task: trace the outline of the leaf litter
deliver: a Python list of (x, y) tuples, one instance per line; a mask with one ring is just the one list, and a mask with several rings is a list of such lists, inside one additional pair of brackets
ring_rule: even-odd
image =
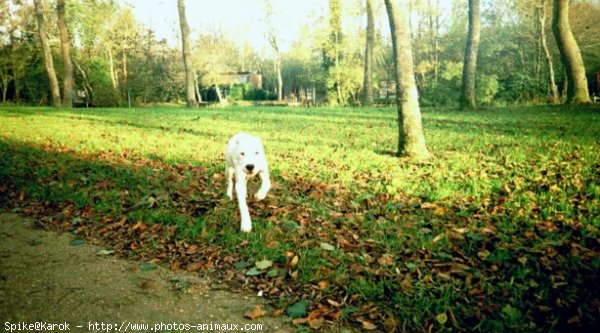
[[(223, 230), (207, 213), (221, 218), (235, 210), (222, 204), (221, 187), (212, 187), (207, 168), (142, 159), (128, 159), (107, 153), (80, 156), (62, 147), (57, 153), (66, 155), (58, 161), (50, 155), (32, 158), (30, 150), (4, 145), (2, 153), (38, 163), (30, 169), (52, 166), (61, 172), (28, 180), (40, 188), (55, 189), (61, 181), (90, 191), (89, 196), (102, 195), (110, 189), (121, 201), (120, 208), (107, 215), (92, 202), (77, 207), (72, 200), (58, 201), (41, 200), (9, 181), (0, 186), (0, 194), (6, 207), (18, 207), (20, 213), (38, 216), (44, 227), (71, 231), (81, 236), (101, 239), (116, 255), (136, 257), (146, 262), (140, 269), (153, 269), (157, 263), (218, 276), (234, 288), (262, 292), (265, 298), (287, 302), (286, 313), (298, 324), (318, 329), (331, 322), (345, 320), (367, 330), (382, 329), (394, 331), (407, 325), (417, 330), (436, 330), (449, 324), (459, 331), (483, 321), (503, 320), (514, 329), (542, 331), (557, 324), (559, 329), (592, 327), (597, 324), (596, 308), (600, 303), (598, 265), (600, 247), (597, 225), (579, 222), (590, 209), (588, 201), (598, 203), (598, 197), (585, 191), (600, 177), (600, 167), (572, 178), (565, 177), (562, 162), (547, 162), (540, 172), (544, 177), (522, 175), (523, 181), (507, 184), (480, 202), (462, 200), (430, 202), (381, 192), (356, 202), (362, 186), (374, 181), (370, 174), (356, 179), (357, 190), (301, 178), (276, 180), (286, 186), (287, 196), (272, 196), (265, 202), (253, 203), (253, 214), (274, 224), (260, 234), (266, 248), (278, 248), (283, 242), (285, 250), (259, 260), (249, 252), (238, 251), (253, 246), (254, 240), (235, 241), (239, 249), (229, 249), (226, 242), (209, 243), (202, 241), (236, 230), (234, 225)], [(132, 189), (109, 179), (96, 183), (72, 176), (82, 163), (82, 159), (98, 160), (109, 165), (131, 165), (147, 174), (152, 192), (131, 201)], [(131, 217), (140, 209), (198, 218), (205, 224), (195, 237), (185, 236), (189, 219), (167, 223), (151, 223)], [(432, 302), (449, 298), (448, 287), (457, 290), (462, 295), (452, 307), (443, 312), (410, 303), (421, 290), (430, 290)], [(553, 202), (563, 197), (575, 207), (571, 218), (558, 211), (551, 212), (537, 201), (541, 199)], [(313, 201), (290, 201), (290, 197), (310, 198), (328, 209), (325, 214), (317, 213)], [(531, 193), (541, 193), (527, 206), (517, 208), (523, 197), (531, 198)], [(420, 324), (409, 321), (411, 311), (422, 311)], [(250, 318), (265, 314), (255, 309), (246, 315)], [(185, 179), (195, 179), (185, 187)]]

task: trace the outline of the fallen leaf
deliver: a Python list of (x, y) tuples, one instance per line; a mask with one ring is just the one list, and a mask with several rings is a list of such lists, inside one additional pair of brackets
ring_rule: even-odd
[(327, 302), (331, 305), (335, 307), (339, 307), (342, 305), (338, 302), (330, 299), (327, 299)]
[(305, 324), (308, 322), (308, 318), (296, 318), (292, 320), (292, 323), (296, 325), (300, 325)]
[(427, 202), (421, 204), (421, 208), (426, 209), (434, 209), (439, 208), (439, 206), (433, 203)]
[(361, 322), (362, 324), (362, 328), (368, 330), (374, 330), (378, 327), (375, 324), (371, 322), (366, 320), (362, 320)]
[(249, 319), (254, 320), (258, 318), (264, 317), (266, 315), (266, 311), (259, 305), (255, 305), (253, 309), (249, 312), (244, 314), (244, 317)]
[(388, 254), (384, 254), (384, 255), (378, 258), (377, 261), (381, 266), (390, 266), (394, 264), (394, 260), (392, 256)]
[(383, 324), (386, 332), (394, 332), (396, 331), (398, 326), (398, 322), (394, 316), (388, 316), (385, 320)]
[(251, 267), (245, 274), (248, 276), (256, 276), (264, 273), (264, 272), (259, 270), (255, 267)]
[(432, 242), (435, 243), (442, 239), (445, 235), (445, 233), (441, 233), (439, 234), (435, 237), (433, 238)]
[(299, 259), (299, 258), (296, 254), (292, 259), (288, 265), (291, 268), (295, 266), (298, 263)]
[(272, 266), (273, 264), (273, 262), (267, 259), (263, 259), (265, 260), (255, 262), (255, 267), (260, 270), (264, 270)]
[(189, 271), (197, 271), (201, 269), (203, 265), (199, 262), (194, 262), (192, 263), (191, 263), (186, 266), (186, 270)]
[(187, 248), (185, 252), (190, 255), (196, 253), (198, 249), (198, 246), (196, 245), (191, 245), (191, 246)]
[(334, 251), (335, 249), (336, 248), (332, 245), (324, 242), (321, 242), (320, 245), (321, 249), (328, 251)]
[(318, 317), (320, 318), (316, 318), (308, 319), (308, 323), (311, 328), (314, 329), (319, 329), (323, 326), (324, 322), (324, 318), (322, 317)]
[(437, 322), (441, 325), (443, 325), (447, 322), (448, 318), (446, 313), (445, 312), (438, 314), (436, 317)]
[(484, 249), (484, 250), (479, 251), (477, 254), (477, 255), (480, 259), (485, 260), (486, 260), (488, 256), (489, 258), (490, 253), (489, 251)]

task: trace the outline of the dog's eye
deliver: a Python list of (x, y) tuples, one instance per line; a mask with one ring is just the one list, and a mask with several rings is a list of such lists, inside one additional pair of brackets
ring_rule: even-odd
[(240, 153), (242, 157), (243, 156), (246, 154), (243, 152)]
[(258, 150), (256, 153), (255, 151), (255, 155), (258, 155), (259, 154)]

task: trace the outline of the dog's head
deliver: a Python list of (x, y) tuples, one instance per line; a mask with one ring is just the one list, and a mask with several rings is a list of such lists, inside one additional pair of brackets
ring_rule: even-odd
[(236, 157), (238, 164), (248, 175), (253, 176), (265, 169), (266, 163), (264, 148), (261, 139), (259, 138), (248, 135), (238, 136), (236, 143)]

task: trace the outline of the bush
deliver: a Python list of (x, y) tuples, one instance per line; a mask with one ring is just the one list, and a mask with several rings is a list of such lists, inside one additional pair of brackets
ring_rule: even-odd
[(229, 92), (229, 99), (233, 101), (241, 100), (245, 100), (246, 98), (247, 92), (253, 87), (249, 84), (248, 83), (244, 84), (235, 84), (231, 85)]
[(268, 92), (262, 89), (256, 88), (249, 83), (244, 84), (235, 84), (231, 85), (229, 92), (229, 99), (233, 101), (246, 100), (252, 101), (271, 100), (277, 100), (277, 94), (275, 93)]
[(460, 83), (452, 82), (442, 80), (429, 89), (425, 90), (420, 97), (420, 103), (424, 106), (441, 106), (456, 105), (460, 90)]
[(477, 103), (482, 105), (489, 104), (493, 104), (494, 98), (498, 92), (500, 87), (498, 80), (496, 75), (481, 74), (476, 76), (476, 99)]
[(545, 85), (541, 82), (530, 76), (522, 73), (518, 73), (510, 76), (502, 82), (500, 90), (497, 97), (502, 100), (509, 103), (540, 102), (546, 99)]
[(98, 107), (113, 107), (118, 105), (118, 96), (115, 95), (109, 73), (109, 66), (107, 62), (102, 59), (95, 58), (90, 61), (90, 85), (93, 87), (92, 104)]

